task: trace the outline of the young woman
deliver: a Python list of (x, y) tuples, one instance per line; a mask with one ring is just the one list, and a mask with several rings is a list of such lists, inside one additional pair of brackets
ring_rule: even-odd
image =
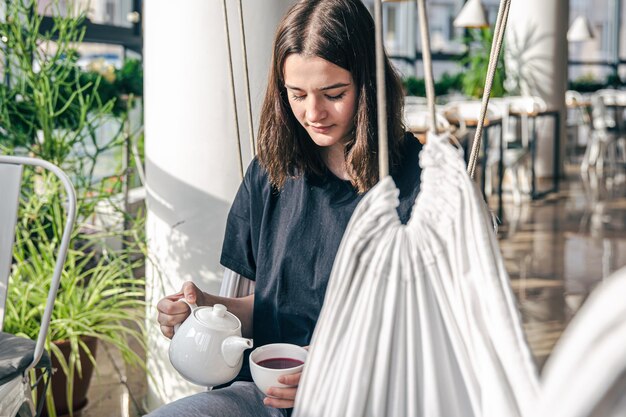
[[(267, 91), (261, 114), (257, 157), (250, 166), (229, 213), (221, 259), (223, 266), (255, 282), (255, 294), (244, 298), (228, 299), (202, 292), (191, 282), (186, 282), (181, 292), (165, 298), (158, 303), (158, 319), (164, 336), (172, 337), (174, 325), (183, 321), (190, 313), (187, 305), (175, 301), (182, 297), (199, 305), (223, 304), (242, 321), (244, 336), (254, 338), (255, 346), (282, 342), (308, 346), (321, 309), (331, 268), (344, 231), (356, 206), (364, 194), (378, 182), (375, 58), (375, 35), (373, 18), (360, 0), (300, 0), (284, 17), (277, 30)], [(151, 416), (280, 416), (289, 414), (298, 388), (272, 388), (267, 398), (251, 381), (246, 356), (240, 376), (230, 386), (184, 398), (154, 412)], [(400, 192), (399, 214), (402, 221), (407, 221), (419, 188), (420, 173), (418, 156), (421, 146), (413, 136), (405, 133), (402, 118), (403, 97), (400, 81), (389, 61), (385, 58), (390, 164), (392, 176)], [(297, 386), (300, 375), (284, 376), (283, 383)]]

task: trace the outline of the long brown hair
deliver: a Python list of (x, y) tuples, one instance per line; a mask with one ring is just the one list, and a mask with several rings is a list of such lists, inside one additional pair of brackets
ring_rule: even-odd
[[(375, 28), (372, 16), (360, 0), (301, 0), (290, 9), (279, 25), (276, 34), (267, 90), (261, 113), (258, 144), (258, 157), (261, 164), (267, 171), (274, 187), (280, 190), (288, 178), (306, 174), (323, 175), (326, 171), (317, 146), (297, 120), (290, 107), (284, 81), (284, 64), (287, 57), (292, 54), (320, 57), (350, 72), (355, 83), (357, 92), (354, 134), (345, 147), (346, 168), (358, 192), (364, 193), (378, 182), (376, 87), (375, 67)], [(385, 64), (390, 165), (392, 171), (400, 162), (404, 130), (402, 119), (403, 95), (400, 79), (385, 55)]]

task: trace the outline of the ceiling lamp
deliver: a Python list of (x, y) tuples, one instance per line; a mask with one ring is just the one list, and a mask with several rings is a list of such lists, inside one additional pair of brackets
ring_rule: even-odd
[(586, 41), (590, 40), (594, 38), (593, 32), (590, 24), (587, 18), (583, 16), (578, 16), (573, 22), (569, 29), (567, 33), (567, 40), (570, 42), (579, 42)]
[(453, 22), (454, 27), (469, 28), (484, 28), (489, 26), (489, 24), (485, 12), (485, 10), (480, 0), (468, 0), (463, 7)]

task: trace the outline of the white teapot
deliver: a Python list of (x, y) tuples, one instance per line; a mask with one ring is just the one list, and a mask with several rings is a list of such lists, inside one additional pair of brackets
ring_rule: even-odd
[(193, 383), (204, 386), (210, 387), (226, 383), (233, 379), (239, 372), (242, 366), (244, 349), (252, 348), (253, 344), (251, 339), (241, 337), (241, 323), (237, 317), (228, 311), (224, 305), (216, 304), (212, 307), (199, 307), (195, 304), (191, 304), (181, 299), (191, 307), (191, 315), (180, 325), (175, 327), (175, 333), (169, 346), (169, 357), (173, 366), (184, 378)]

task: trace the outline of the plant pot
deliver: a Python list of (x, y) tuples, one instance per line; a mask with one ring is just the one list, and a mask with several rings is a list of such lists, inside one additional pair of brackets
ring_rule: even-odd
[[(94, 367), (82, 348), (80, 358), (82, 373), (82, 378), (79, 378), (77, 374), (74, 375), (72, 409), (75, 414), (87, 405), (87, 393)], [(67, 402), (67, 377), (63, 372), (56, 357), (52, 354), (52, 368), (57, 370), (53, 375), (50, 383), (56, 412), (58, 417), (62, 416), (69, 415), (70, 409)], [(98, 339), (92, 337), (80, 337), (90, 350), (95, 359)], [(66, 360), (68, 360), (71, 347), (68, 341), (63, 341), (59, 342), (53, 342), (60, 350), (63, 354)], [(48, 417), (47, 406), (44, 402), (42, 413), (42, 417)], [(41, 381), (38, 386), (38, 393), (44, 387)]]

